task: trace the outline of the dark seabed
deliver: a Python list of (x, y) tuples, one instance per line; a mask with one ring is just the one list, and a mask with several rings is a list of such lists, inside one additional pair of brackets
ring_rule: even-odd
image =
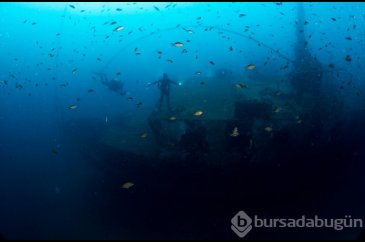
[[(0, 128), (0, 240), (31, 239), (100, 239), (104, 240), (135, 239), (240, 240), (239, 234), (248, 239), (363, 239), (365, 233), (362, 224), (365, 218), (365, 152), (365, 115), (364, 52), (365, 15), (363, 3), (178, 3), (168, 2), (146, 3), (0, 3)], [(304, 217), (308, 219), (317, 218), (332, 220), (328, 227), (295, 224), (272, 228), (269, 220), (280, 219), (279, 224)], [(253, 220), (251, 232), (249, 220), (242, 215), (232, 218), (242, 210)], [(258, 219), (266, 219), (268, 227), (264, 228), (257, 224)]]

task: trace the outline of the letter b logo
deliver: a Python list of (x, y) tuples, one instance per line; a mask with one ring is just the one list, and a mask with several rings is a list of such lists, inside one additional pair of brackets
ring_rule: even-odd
[(241, 211), (238, 213), (232, 218), (231, 222), (232, 224), (231, 229), (241, 238), (245, 237), (252, 229), (252, 220), (245, 212)]

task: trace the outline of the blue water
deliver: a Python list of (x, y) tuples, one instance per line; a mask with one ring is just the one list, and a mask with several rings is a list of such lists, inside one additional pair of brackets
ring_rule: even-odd
[[(297, 3), (159, 3), (0, 3), (0, 238), (17, 239), (239, 239), (230, 229), (231, 218), (240, 210), (267, 216), (297, 217), (304, 214), (343, 218), (346, 214), (365, 219), (364, 163), (364, 90), (365, 16), (363, 3), (305, 3), (305, 37), (308, 42), (307, 51), (323, 65), (321, 97), (334, 98), (329, 104), (311, 99), (323, 115), (306, 124), (306, 115), (294, 119), (297, 114), (290, 114), (291, 119), (306, 128), (273, 120), (255, 121), (254, 131), (247, 129), (247, 137), (254, 137), (255, 152), (248, 152), (250, 138), (237, 142), (230, 140), (230, 132), (238, 125), (242, 135), (246, 123), (231, 123), (219, 111), (221, 102), (210, 104), (227, 90), (219, 87), (224, 82), (236, 92), (234, 98), (262, 100), (272, 103), (275, 97), (260, 97), (262, 90), (280, 90), (288, 95), (288, 107), (297, 100), (290, 83), (296, 52)], [(170, 87), (172, 96), (180, 90), (187, 90), (183, 98), (172, 100), (172, 108), (181, 106), (186, 109), (185, 118), (196, 120), (192, 112), (205, 107), (207, 134), (193, 133), (178, 144), (189, 150), (171, 150), (171, 144), (160, 148), (148, 121), (159, 105), (159, 88), (148, 84), (161, 79), (163, 72), (180, 85)], [(362, 234), (361, 228), (337, 232), (330, 230), (266, 230), (251, 232), (251, 238), (357, 238)], [(125, 95), (120, 95), (104, 85), (95, 73), (104, 73), (108, 79), (124, 82)], [(164, 132), (176, 137), (187, 133), (188, 122), (172, 126), (167, 122)], [(226, 128), (226, 138), (211, 138)], [(120, 187), (127, 180), (135, 185), (127, 190)], [(236, 82), (247, 84), (247, 89), (237, 91)], [(199, 138), (212, 140), (208, 147), (198, 142)], [(267, 125), (274, 125), (273, 133), (262, 132)], [(199, 87), (205, 90), (196, 100), (195, 92)], [(217, 162), (216, 152), (227, 158)], [(140, 136), (144, 131), (148, 134), (147, 140)], [(256, 66), (252, 71), (246, 67), (250, 64)], [(342, 108), (329, 108), (334, 103)], [(180, 41), (184, 46), (175, 46)], [(211, 125), (210, 120), (219, 122)]]

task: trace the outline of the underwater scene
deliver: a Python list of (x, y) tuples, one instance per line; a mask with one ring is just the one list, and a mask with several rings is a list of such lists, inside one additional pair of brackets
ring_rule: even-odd
[(45, 2), (0, 2), (0, 240), (96, 239), (105, 240), (169, 240), (354, 239), (365, 239), (365, 66), (365, 3), (340, 2)]

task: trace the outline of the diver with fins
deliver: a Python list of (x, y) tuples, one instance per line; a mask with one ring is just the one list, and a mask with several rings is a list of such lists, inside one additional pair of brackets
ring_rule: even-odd
[(124, 83), (120, 81), (115, 79), (109, 80), (108, 79), (106, 75), (107, 74), (102, 73), (98, 73), (94, 72), (92, 73), (96, 75), (100, 78), (102, 84), (106, 86), (110, 90), (117, 93), (118, 94), (125, 97), (126, 93), (124, 89)]

